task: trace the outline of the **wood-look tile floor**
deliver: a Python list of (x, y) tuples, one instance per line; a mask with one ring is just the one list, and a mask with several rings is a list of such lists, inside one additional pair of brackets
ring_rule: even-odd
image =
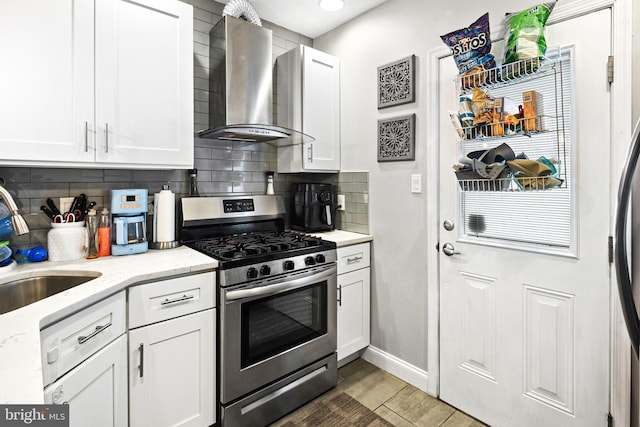
[[(319, 397), (314, 401), (329, 399), (337, 393), (344, 392), (395, 426), (404, 427), (484, 427), (484, 424), (460, 411), (420, 390), (362, 359), (358, 359), (338, 369), (338, 386)], [(271, 427), (278, 427), (290, 421), (302, 420), (308, 416), (308, 412), (313, 406), (311, 402), (274, 423)]]

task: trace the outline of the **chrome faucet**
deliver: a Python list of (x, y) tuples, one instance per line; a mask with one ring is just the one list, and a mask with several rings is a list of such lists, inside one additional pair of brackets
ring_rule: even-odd
[(11, 215), (12, 225), (15, 235), (21, 235), (26, 234), (30, 231), (23, 217), (19, 214), (17, 206), (13, 198), (10, 194), (4, 187), (0, 185), (0, 197), (4, 202), (9, 210)]

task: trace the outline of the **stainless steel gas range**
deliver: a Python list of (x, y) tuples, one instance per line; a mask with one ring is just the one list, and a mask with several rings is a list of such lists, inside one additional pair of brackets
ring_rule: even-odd
[(285, 230), (285, 212), (283, 200), (277, 196), (222, 197), (182, 198), (181, 239), (185, 244), (218, 260), (220, 264), (217, 275), (218, 291), (218, 369), (220, 404), (220, 421), (222, 426), (264, 426), (335, 386), (337, 382), (336, 342), (336, 244), (302, 233)]

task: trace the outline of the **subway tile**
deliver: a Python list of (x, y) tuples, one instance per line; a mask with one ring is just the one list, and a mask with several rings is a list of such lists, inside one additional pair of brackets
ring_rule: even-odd
[(194, 160), (197, 159), (208, 159), (208, 160), (212, 159), (212, 151), (210, 148), (200, 147), (194, 147)]
[(134, 181), (163, 181), (163, 170), (134, 170), (132, 176)]
[(133, 180), (133, 170), (121, 169), (104, 169), (104, 182), (127, 182)]
[(226, 149), (231, 150), (233, 145), (231, 141), (227, 141), (217, 140), (214, 141), (209, 139), (196, 137), (194, 141), (195, 146), (199, 146), (206, 147), (214, 149)]
[(203, 66), (197, 65), (199, 66), (194, 66), (194, 78), (209, 79), (209, 69), (207, 66)]
[(193, 27), (194, 31), (209, 34), (209, 33), (215, 24), (213, 23), (203, 21), (199, 20), (194, 20)]
[(201, 90), (208, 91), (209, 89), (209, 81), (208, 79), (200, 78), (196, 78), (198, 77), (194, 78), (194, 89), (197, 90)]
[(208, 67), (210, 62), (209, 59), (208, 55), (194, 55), (194, 66), (201, 67)]
[(368, 194), (366, 193), (354, 193), (350, 195), (352, 196), (351, 197), (354, 203), (361, 203), (368, 204)]
[(222, 160), (213, 160), (199, 159), (195, 159), (195, 167), (200, 170), (201, 169), (215, 171), (219, 170), (224, 171), (229, 171), (234, 169), (232, 161)]
[(210, 181), (215, 182), (233, 182), (244, 181), (248, 179), (246, 172), (236, 171), (211, 171)]
[(233, 183), (233, 193), (255, 193), (264, 194), (266, 190), (266, 183), (246, 182), (239, 183)]
[(194, 101), (194, 114), (198, 114), (202, 115), (197, 119), (202, 119), (202, 121), (206, 121), (205, 118), (207, 118), (209, 114), (209, 102), (205, 101)]
[(180, 182), (189, 182), (188, 170), (177, 169), (175, 170), (163, 170), (163, 181), (175, 183)]
[(103, 179), (103, 173), (102, 169), (76, 168), (33, 168), (31, 174), (31, 183), (46, 182), (69, 182), (78, 181), (101, 182)]
[(237, 161), (233, 161), (233, 171), (266, 171), (270, 169), (268, 163), (264, 162), (251, 162)]
[[(31, 168), (15, 167), (2, 167), (0, 170), (0, 176), (7, 184), (12, 183), (21, 183), (30, 182), (31, 172)], [(0, 185), (2, 182), (0, 179)]]
[(197, 55), (206, 56), (209, 54), (209, 48), (208, 44), (198, 43), (194, 43), (193, 49), (193, 53)]
[(5, 187), (16, 200), (16, 202), (33, 198), (62, 197), (69, 197), (69, 183), (41, 183), (29, 184), (23, 183), (19, 184), (6, 185)]
[(194, 7), (193, 12), (193, 16), (195, 21), (196, 20), (202, 21), (208, 23), (213, 23), (213, 19), (211, 11), (198, 7)]
[(233, 192), (233, 183), (229, 182), (204, 182), (198, 184), (198, 188), (201, 196), (219, 194), (229, 193)]
[(195, 101), (204, 102), (209, 102), (209, 91), (207, 90), (198, 89), (194, 90), (194, 99)]

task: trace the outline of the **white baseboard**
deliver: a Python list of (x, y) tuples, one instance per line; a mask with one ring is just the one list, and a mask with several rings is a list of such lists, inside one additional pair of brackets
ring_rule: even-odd
[(423, 391), (427, 392), (428, 374), (427, 372), (373, 346), (369, 346), (364, 351), (361, 357), (365, 360), (395, 376)]

